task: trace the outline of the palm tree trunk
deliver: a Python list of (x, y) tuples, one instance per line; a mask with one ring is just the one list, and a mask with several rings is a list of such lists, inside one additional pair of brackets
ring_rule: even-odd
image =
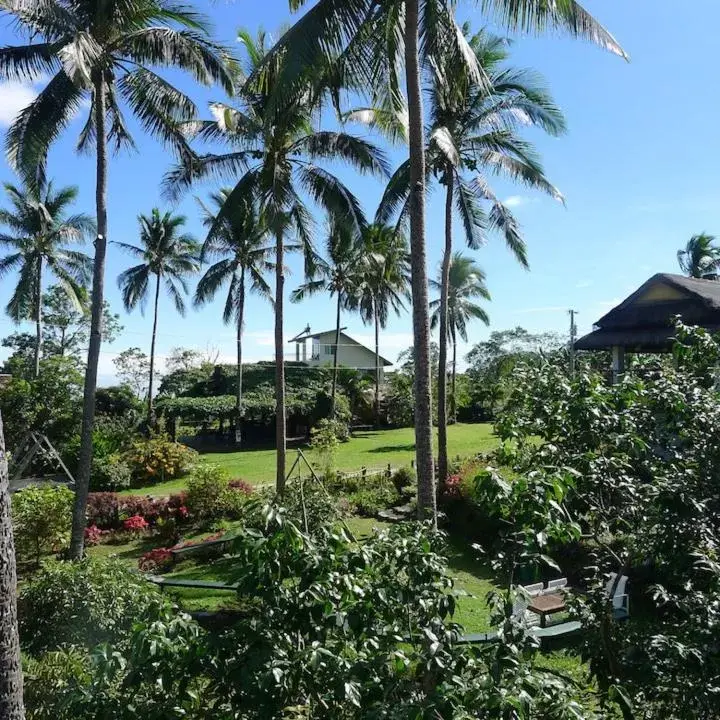
[(0, 616), (1, 620), (0, 625), (0, 718), (11, 720), (24, 720), (25, 716), (23, 702), (23, 681), (17, 617), (17, 585), (14, 542), (11, 518), (11, 508), (7, 459), (5, 449), (2, 420), (0, 415)]
[(40, 370), (40, 360), (42, 352), (42, 282), (43, 264), (42, 257), (38, 257), (37, 262), (37, 283), (35, 300), (36, 306), (36, 341), (34, 357), (34, 377), (38, 378)]
[(377, 305), (377, 298), (373, 298), (373, 305), (375, 332), (375, 426), (377, 430), (380, 426), (380, 400), (379, 396), (380, 386), (380, 367), (379, 344), (379, 317)]
[(451, 397), (451, 414), (454, 423), (457, 419), (456, 386), (456, 355), (457, 351), (456, 334), (456, 330), (454, 326), (451, 329), (453, 349), (452, 374)]
[(445, 231), (445, 245), (442, 266), (439, 331), (440, 335), (438, 382), (438, 458), (439, 482), (444, 483), (447, 478), (448, 472), (447, 427), (447, 360), (449, 275), (452, 249), (452, 215), (453, 199), (452, 170), (446, 168), (445, 176), (446, 184)]
[(105, 89), (102, 75), (98, 74), (94, 79), (96, 144), (96, 210), (98, 235), (95, 242), (90, 335), (84, 390), (80, 451), (76, 479), (76, 490), (69, 555), (73, 559), (81, 559), (84, 548), (84, 532), (86, 524), (86, 508), (93, 451), (92, 437), (95, 414), (95, 402), (99, 357), (102, 339), (102, 328), (104, 293), (104, 277), (107, 240), (107, 179), (106, 106)]
[(276, 491), (279, 495), (284, 492), (285, 484), (285, 471), (286, 439), (284, 356), (283, 333), (284, 254), (284, 241), (282, 232), (278, 232), (276, 239), (276, 279), (275, 302), (275, 321), (276, 407)]
[(154, 303), (154, 314), (150, 354), (149, 373), (148, 396), (148, 415), (147, 419), (148, 431), (155, 425), (154, 408), (154, 368), (155, 358), (156, 338), (158, 319), (158, 312), (160, 285), (161, 280), (160, 273), (156, 273), (156, 285)]
[(338, 290), (336, 314), (336, 327), (333, 366), (332, 385), (331, 394), (331, 419), (335, 419), (337, 381), (338, 373), (338, 359), (340, 332), (341, 312), (341, 307), (342, 293)]
[(432, 442), (432, 431), (430, 334), (426, 245), (425, 238), (425, 167), (422, 98), (421, 94), (418, 43), (419, 0), (406, 0), (405, 45), (405, 59), (409, 122), (411, 280), (412, 295), (415, 375), (414, 381), (415, 411), (416, 460), (418, 484), (418, 517), (437, 521)]
[(242, 418), (242, 386), (243, 380), (242, 357), (242, 333), (244, 318), (245, 284), (245, 269), (242, 267), (240, 277), (239, 296), (237, 326), (237, 372), (235, 438), (235, 442), (236, 446), (240, 446), (242, 441), (242, 430), (241, 426)]

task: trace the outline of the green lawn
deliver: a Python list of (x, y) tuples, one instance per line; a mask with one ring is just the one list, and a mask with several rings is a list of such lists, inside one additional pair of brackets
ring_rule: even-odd
[[(355, 434), (349, 442), (340, 445), (337, 452), (336, 463), (338, 469), (347, 471), (358, 470), (362, 467), (381, 469), (389, 464), (395, 467), (409, 463), (414, 457), (415, 440), (413, 427), (392, 430), (362, 431)], [(275, 449), (251, 450), (202, 453), (203, 459), (224, 467), (233, 478), (241, 478), (253, 484), (273, 483), (275, 474)], [(493, 434), (491, 424), (478, 424), (458, 424), (448, 427), (448, 445), (450, 457), (466, 457), (493, 449), (499, 443)], [(135, 488), (124, 493), (131, 494), (167, 495), (185, 488), (185, 480), (180, 478), (146, 488)], [(288, 448), (287, 469), (289, 470), (296, 457), (294, 449)], [(313, 462), (312, 452), (302, 446), (309, 460)]]

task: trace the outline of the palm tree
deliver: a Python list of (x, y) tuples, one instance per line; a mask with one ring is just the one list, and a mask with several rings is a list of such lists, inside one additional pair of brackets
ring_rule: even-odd
[(220, 82), (229, 93), (233, 86), (225, 51), (210, 41), (207, 22), (198, 12), (165, 0), (143, 0), (99, 6), (96, 0), (26, 0), (2, 6), (14, 20), (17, 28), (28, 35), (29, 44), (0, 48), (0, 80), (35, 79), (39, 73), (52, 77), (37, 97), (21, 112), (7, 133), (6, 142), (11, 163), (29, 183), (43, 183), (49, 147), (60, 135), (86, 101), (90, 101), (88, 117), (79, 138), (78, 149), (90, 151), (94, 147), (96, 158), (96, 204), (97, 232), (93, 273), (91, 327), (84, 389), (83, 412), (70, 556), (78, 560), (83, 554), (86, 505), (89, 488), (98, 365), (102, 334), (105, 262), (107, 242), (107, 192), (108, 142), (116, 149), (134, 146), (121, 105), (121, 98), (145, 130), (184, 153), (185, 141), (176, 129), (179, 119), (195, 117), (196, 107), (190, 98), (149, 68), (162, 67), (185, 70), (204, 85)]
[(18, 282), (6, 309), (8, 315), (16, 322), (32, 317), (36, 325), (36, 339), (34, 357), (34, 376), (38, 377), (42, 346), (43, 321), (42, 308), (43, 276), (46, 268), (56, 277), (60, 289), (76, 307), (80, 307), (90, 275), (90, 258), (77, 250), (67, 249), (64, 245), (72, 243), (80, 243), (95, 230), (95, 222), (85, 214), (68, 215), (67, 211), (77, 197), (77, 187), (64, 187), (56, 191), (51, 182), (44, 186), (31, 185), (22, 190), (9, 183), (3, 184), (12, 209), (0, 209), (0, 224), (9, 228), (9, 234), (0, 234), (0, 244), (12, 248), (13, 252), (0, 260), (0, 278), (12, 270), (18, 270)]
[[(430, 346), (425, 227), (425, 151), (423, 133), (422, 77), (421, 68), (433, 57), (443, 64), (449, 55), (462, 57), (478, 78), (482, 77), (455, 24), (450, 0), (401, 0), (379, 3), (368, 0), (318, 0), (280, 41), (275, 51), (286, 54), (285, 68), (279, 83), (278, 102), (292, 93), (309, 68), (325, 66), (341, 57), (342, 70), (349, 74), (343, 82), (362, 92), (369, 88), (372, 95), (371, 105), (391, 115), (401, 112), (401, 83), (396, 73), (404, 61), (408, 121), (410, 201), (409, 209), (411, 250), (414, 348), (417, 370), (415, 378), (416, 454), (418, 477), (418, 513), (436, 517), (432, 452), (430, 373)], [(625, 53), (612, 36), (574, 0), (547, 2), (543, 0), (476, 0), (483, 10), (491, 11), (508, 29), (541, 32), (547, 29), (564, 29), (572, 36), (583, 37), (623, 57)], [(305, 0), (291, 0), (291, 8), (296, 9), (305, 4)]]
[(300, 302), (307, 297), (323, 292), (329, 293), (331, 297), (336, 297), (336, 320), (331, 397), (331, 418), (335, 415), (338, 368), (338, 354), (341, 326), (341, 311), (356, 309), (358, 302), (357, 297), (361, 282), (360, 268), (362, 255), (356, 239), (352, 234), (352, 230), (337, 223), (332, 223), (326, 239), (326, 259), (318, 256), (313, 261), (307, 281), (291, 293), (291, 302)]
[(144, 315), (151, 277), (155, 277), (152, 332), (149, 371), (147, 423), (149, 428), (154, 425), (154, 366), (160, 289), (162, 281), (180, 316), (185, 314), (185, 303), (183, 298), (188, 292), (186, 277), (199, 271), (199, 247), (192, 235), (180, 232), (187, 221), (184, 216), (172, 216), (168, 211), (163, 215), (154, 207), (150, 216), (140, 215), (138, 219), (140, 226), (140, 246), (119, 242), (114, 243), (142, 262), (118, 275), (118, 285), (121, 290), (125, 308), (129, 313), (139, 304)]
[(679, 265), (683, 272), (691, 277), (699, 278), (715, 273), (720, 265), (720, 248), (714, 245), (715, 236), (702, 233), (690, 238), (684, 249), (678, 251), (677, 256)]
[(376, 224), (368, 227), (364, 234), (363, 243), (365, 252), (361, 268), (362, 274), (362, 282), (359, 297), (361, 317), (366, 324), (373, 323), (375, 331), (375, 426), (380, 427), (380, 375), (379, 330), (386, 327), (391, 309), (398, 315), (405, 308), (404, 301), (409, 299), (409, 281), (410, 265), (407, 240), (404, 234), (398, 229)]
[(0, 626), (0, 692), (0, 717), (10, 720), (25, 720), (23, 700), (23, 681), (17, 610), (17, 583), (15, 554), (12, 523), (8, 468), (3, 431), (2, 417), (0, 414), (0, 617), (4, 618)]
[[(237, 203), (226, 216), (214, 235), (209, 235), (203, 244), (200, 258), (203, 263), (213, 257), (217, 261), (209, 267), (197, 285), (194, 302), (197, 307), (211, 302), (222, 285), (228, 284), (228, 289), (222, 319), (227, 324), (234, 320), (237, 334), (237, 376), (235, 441), (238, 446), (241, 442), (242, 404), (242, 338), (246, 292), (246, 279), (250, 280), (250, 290), (271, 300), (271, 290), (263, 276), (264, 272), (274, 270), (274, 264), (268, 260), (272, 250), (267, 245), (268, 229), (260, 217), (256, 203)], [(227, 188), (211, 195), (213, 210), (203, 207), (205, 228), (212, 228), (218, 214), (225, 204), (230, 193)]]
[[(477, 298), (491, 300), (490, 295), (485, 283), (485, 274), (472, 258), (465, 256), (459, 252), (454, 252), (449, 264), (447, 302), (447, 323), (453, 348), (450, 414), (453, 420), (456, 416), (456, 369), (457, 335), (467, 342), (467, 323), (475, 318), (488, 325), (489, 318), (484, 308), (473, 301)], [(432, 329), (442, 324), (442, 299), (437, 299), (430, 303)], [(442, 293), (445, 286), (444, 268), (441, 268), (438, 280), (431, 281), (431, 286)], [(439, 365), (440, 379), (447, 369)], [(442, 343), (439, 356), (442, 357)]]
[[(324, 160), (344, 161), (363, 173), (388, 174), (385, 156), (373, 145), (348, 133), (314, 130), (313, 123), (318, 117), (322, 92), (313, 73), (305, 74), (304, 91), (289, 95), (282, 103), (271, 102), (278, 78), (285, 70), (285, 56), (281, 52), (268, 61), (262, 32), (255, 41), (246, 31), (239, 36), (247, 53), (246, 72), (249, 77), (237, 108), (216, 102), (211, 107), (215, 119), (187, 124), (185, 130), (189, 136), (231, 145), (228, 153), (188, 157), (166, 177), (166, 190), (173, 197), (197, 180), (214, 176), (237, 178), (238, 172), (244, 171), (229, 194), (208, 234), (214, 236), (236, 203), (259, 197), (260, 209), (275, 240), (275, 317), (277, 492), (283, 493), (285, 481), (285, 413), (283, 324), (284, 314), (284, 252), (302, 246), (306, 251), (306, 275), (312, 275), (311, 219), (303, 196), (308, 196), (325, 211), (331, 220), (351, 227), (358, 234), (366, 223), (358, 200), (338, 178), (319, 164)], [(287, 245), (290, 234), (300, 241), (294, 245)]]
[[(484, 243), (486, 231), (499, 231), (520, 263), (527, 268), (527, 252), (519, 225), (510, 208), (498, 199), (487, 178), (491, 175), (504, 176), (562, 200), (562, 195), (547, 180), (532, 145), (521, 138), (516, 131), (518, 127), (534, 124), (554, 136), (566, 131), (563, 115), (534, 73), (502, 66), (508, 55), (505, 40), (480, 32), (468, 40), (484, 75), (483, 83), (476, 82), (465, 70), (463, 64), (433, 63), (430, 73), (428, 146), (426, 152), (429, 169), (445, 188), (445, 244), (443, 256), (440, 319), (440, 347), (438, 393), (438, 467), (441, 481), (447, 476), (447, 407), (446, 398), (448, 278), (452, 252), (453, 215), (460, 217), (468, 246), (475, 249)], [(378, 212), (378, 219), (385, 222), (398, 206), (402, 207), (401, 220), (408, 209), (409, 171), (407, 162), (400, 166), (389, 183)]]

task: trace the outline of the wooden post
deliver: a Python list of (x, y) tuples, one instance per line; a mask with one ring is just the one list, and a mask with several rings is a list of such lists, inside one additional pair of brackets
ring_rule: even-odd
[(612, 360), (613, 384), (618, 383), (625, 371), (625, 348), (621, 346), (612, 346)]

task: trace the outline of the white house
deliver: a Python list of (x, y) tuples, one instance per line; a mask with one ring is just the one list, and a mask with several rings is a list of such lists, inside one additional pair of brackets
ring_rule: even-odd
[[(330, 330), (312, 333), (309, 324), (303, 332), (288, 341), (296, 344), (296, 361), (305, 363), (310, 366), (328, 366), (334, 364), (336, 330)], [(374, 352), (345, 333), (345, 328), (341, 328), (338, 345), (338, 365), (369, 373), (374, 375), (376, 361)], [(384, 383), (384, 368), (393, 364), (380, 355), (380, 382)]]

